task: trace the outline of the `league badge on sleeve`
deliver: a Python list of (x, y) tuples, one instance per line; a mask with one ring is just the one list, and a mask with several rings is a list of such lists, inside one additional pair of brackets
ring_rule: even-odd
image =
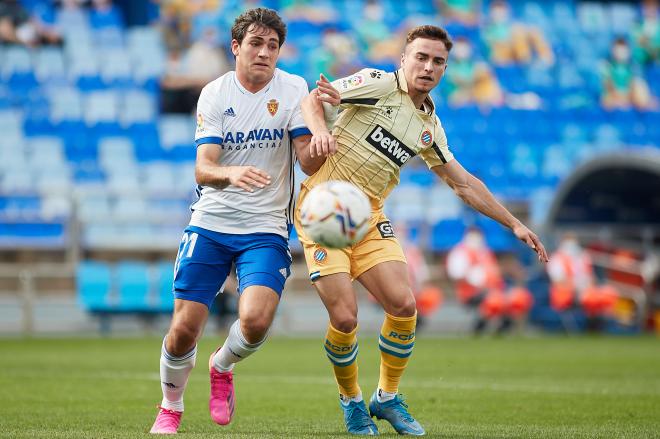
[(198, 113), (197, 116), (197, 132), (204, 132), (204, 119), (201, 113)]
[(279, 102), (275, 99), (271, 99), (267, 104), (267, 109), (270, 115), (274, 117), (277, 112), (279, 107)]

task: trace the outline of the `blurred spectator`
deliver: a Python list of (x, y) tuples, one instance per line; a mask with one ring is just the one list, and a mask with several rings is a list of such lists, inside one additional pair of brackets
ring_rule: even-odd
[(634, 47), (633, 51), (634, 59), (641, 64), (645, 64), (653, 62), (658, 62), (660, 59), (660, 8), (657, 0), (644, 0), (641, 7), (642, 19), (641, 23), (637, 25), (633, 31), (633, 35)]
[(69, 30), (80, 29), (87, 29), (89, 26), (89, 22), (88, 11), (81, 7), (82, 0), (62, 0), (62, 2), (56, 13), (55, 23), (60, 32), (64, 33)]
[(321, 0), (280, 0), (280, 7), (284, 17), (290, 21), (304, 21), (317, 24), (330, 23), (335, 23), (337, 19), (337, 15), (331, 4)]
[(458, 300), (464, 305), (478, 311), (472, 330), (476, 335), (486, 331), (489, 322), (498, 322), (497, 332), (500, 333), (510, 328), (512, 322), (509, 311), (510, 308), (518, 319), (527, 314), (531, 305), (531, 294), (514, 290), (513, 301), (509, 299), (504, 293), (505, 286), (496, 257), (486, 244), (483, 234), (478, 228), (469, 228), (460, 242), (450, 250), (447, 259), (447, 271), (449, 276), (455, 283), (455, 287)]
[(483, 39), (487, 43), (490, 53), (490, 58), (496, 65), (505, 65), (513, 63), (529, 63), (532, 59), (534, 51), (542, 62), (549, 64), (554, 63), (554, 56), (551, 48), (546, 41), (540, 30), (531, 26), (512, 20), (508, 3), (502, 0), (495, 0), (490, 4), (488, 20), (482, 31)]
[(0, 3), (0, 43), (19, 44), (30, 46), (35, 46), (41, 44), (58, 44), (61, 40), (59, 34), (31, 16), (18, 0), (2, 0)]
[(112, 0), (92, 0), (92, 7), (90, 17), (90, 22), (93, 28), (98, 29), (110, 27), (113, 28), (122, 28), (124, 27), (122, 18), (119, 10), (113, 5)]
[(580, 245), (574, 233), (566, 233), (562, 238), (557, 250), (550, 258), (547, 269), (551, 281), (550, 298), (550, 304), (553, 309), (559, 312), (570, 309), (575, 304), (577, 296), (594, 284), (594, 277), (592, 261), (589, 255)]
[[(393, 34), (389, 27), (385, 22), (385, 12), (381, 2), (377, 0), (367, 0), (363, 12), (362, 20), (357, 27), (356, 31), (358, 35), (360, 43), (360, 48), (366, 55), (368, 60), (377, 62), (391, 55), (392, 50), (388, 48), (393, 42)], [(395, 49), (395, 55), (400, 57), (401, 49), (400, 41)]]
[(437, 9), (439, 10), (444, 21), (449, 24), (453, 23), (457, 23), (467, 27), (474, 27), (478, 25), (480, 17), (481, 5), (481, 0), (436, 0)]
[(629, 109), (633, 107), (640, 110), (647, 110), (655, 108), (656, 104), (645, 81), (632, 63), (630, 49), (627, 42), (624, 38), (618, 38), (612, 43), (610, 57), (604, 64), (602, 70), (602, 76), (603, 80), (601, 102), (605, 109)]
[(193, 19), (196, 15), (209, 13), (218, 10), (220, 6), (220, 0), (161, 0), (161, 15), (160, 20), (167, 48), (179, 48), (188, 46), (191, 42), (191, 27)]
[(480, 106), (488, 106), (492, 107), (501, 106), (504, 100), (504, 96), (497, 80), (488, 65), (482, 62), (476, 62), (472, 56), (472, 47), (469, 40), (463, 37), (458, 37), (455, 42), (450, 63), (444, 78), (448, 92), (449, 103), (454, 106), (463, 106), (476, 104)]
[(353, 41), (347, 34), (341, 32), (334, 28), (329, 28), (323, 33), (321, 46), (309, 55), (312, 72), (321, 72), (325, 74), (332, 80), (349, 75), (360, 69), (360, 62), (358, 50)]
[(189, 113), (193, 111), (202, 88), (211, 81), (217, 78), (229, 70), (230, 66), (224, 54), (216, 46), (218, 31), (214, 28), (207, 28), (202, 35), (202, 37), (186, 50), (174, 48), (170, 51), (165, 74), (161, 81), (162, 108), (164, 112)]
[(402, 223), (396, 225), (397, 236), (404, 252), (407, 263), (408, 274), (411, 288), (416, 300), (418, 317), (417, 318), (417, 327), (421, 328), (425, 325), (426, 321), (433, 313), (437, 311), (441, 304), (443, 299), (441, 290), (430, 282), (430, 271), (423, 252), (421, 248), (411, 239), (410, 230)]
[(610, 311), (616, 300), (616, 291), (609, 284), (598, 288), (594, 273), (592, 260), (587, 251), (583, 249), (574, 233), (566, 233), (561, 239), (558, 249), (550, 258), (547, 269), (551, 281), (550, 296), (550, 305), (556, 311), (562, 313), (580, 305), (587, 317), (587, 325), (589, 330), (596, 330), (602, 327), (604, 319)]

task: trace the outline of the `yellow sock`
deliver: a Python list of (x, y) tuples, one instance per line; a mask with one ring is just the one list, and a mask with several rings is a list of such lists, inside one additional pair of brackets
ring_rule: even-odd
[(396, 317), (385, 313), (385, 318), (381, 329), (381, 333), (379, 339), (379, 345), (381, 353), (379, 388), (391, 393), (397, 393), (401, 377), (406, 367), (414, 345), (415, 338), (416, 318), (416, 314), (410, 317)]
[(344, 333), (337, 330), (329, 323), (325, 341), (325, 350), (328, 357), (333, 366), (334, 373), (339, 389), (340, 394), (350, 397), (358, 396), (361, 392), (358, 383), (358, 365), (356, 360), (358, 352), (357, 333), (357, 326), (351, 333)]

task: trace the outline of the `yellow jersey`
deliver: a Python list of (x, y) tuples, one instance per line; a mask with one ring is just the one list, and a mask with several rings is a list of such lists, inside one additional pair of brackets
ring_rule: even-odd
[(328, 157), (319, 170), (303, 182), (304, 186), (310, 189), (319, 183), (330, 180), (342, 180), (351, 182), (363, 190), (370, 198), (374, 209), (382, 208), (384, 200), (399, 182), (400, 168), (414, 156), (419, 155), (430, 168), (446, 163), (454, 158), (448, 147), (445, 133), (437, 116), (432, 98), (427, 97), (423, 110), (416, 108), (408, 93), (406, 80), (402, 69), (395, 72), (386, 72), (374, 69), (364, 69), (354, 75), (334, 81), (333, 85), (340, 93), (342, 110), (332, 131), (338, 143), (338, 153)]

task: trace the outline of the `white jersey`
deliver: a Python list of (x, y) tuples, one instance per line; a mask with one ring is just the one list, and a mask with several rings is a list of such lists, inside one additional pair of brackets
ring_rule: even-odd
[(271, 184), (262, 189), (257, 188), (251, 193), (232, 184), (221, 190), (206, 186), (197, 186), (198, 199), (192, 206), (191, 225), (222, 233), (243, 234), (260, 232), (273, 233), (288, 237), (288, 226), (292, 221), (293, 193), (294, 187), (293, 182), (295, 154), (291, 139), (310, 133), (303, 120), (300, 109), (300, 101), (309, 92), (304, 78), (276, 69), (273, 78), (268, 85), (256, 93), (249, 92), (239, 82), (234, 71), (229, 72), (205, 86), (201, 93), (197, 108), (197, 127), (195, 137), (195, 144), (217, 144), (221, 150), (219, 164), (223, 166), (254, 166), (263, 170), (271, 176)]

